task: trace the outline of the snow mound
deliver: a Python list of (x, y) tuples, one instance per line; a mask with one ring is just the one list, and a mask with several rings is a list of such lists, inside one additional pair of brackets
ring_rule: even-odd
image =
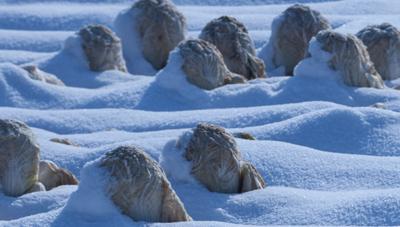
[[(80, 175), (81, 179), (77, 190), (71, 196), (63, 210), (61, 215), (69, 215), (71, 214), (83, 217), (86, 221), (95, 222), (113, 222), (117, 223), (125, 220), (118, 208), (113, 203), (106, 193), (106, 179), (107, 173), (98, 166), (100, 161), (98, 158), (97, 160), (87, 163), (82, 170)], [(113, 221), (109, 220), (112, 216)]]
[(207, 97), (207, 91), (200, 88), (193, 84), (188, 81), (186, 76), (182, 69), (183, 61), (179, 48), (175, 48), (170, 54), (168, 62), (166, 67), (157, 74), (153, 86), (161, 87), (174, 93), (179, 94), (183, 98), (191, 101), (198, 102), (204, 102)]
[(81, 39), (77, 33), (67, 38), (67, 39), (62, 50), (49, 58), (40, 60), (34, 63), (38, 65), (42, 70), (53, 74), (63, 81), (66, 85), (74, 87), (79, 87), (94, 88), (107, 85), (112, 81), (117, 79), (119, 81), (133, 77), (131, 76), (116, 70), (112, 70), (103, 72), (95, 72), (90, 70), (89, 67), (88, 62), (82, 48)]
[(284, 77), (265, 79), (259, 79), (252, 81), (248, 84), (240, 84), (228, 85), (209, 91), (205, 91), (189, 83), (180, 68), (180, 55), (176, 52), (172, 52), (170, 61), (167, 66), (154, 77), (132, 75), (116, 71), (107, 71), (100, 73), (92, 72), (84, 65), (69, 53), (62, 52), (53, 57), (38, 64), (41, 70), (54, 74), (65, 83), (68, 87), (59, 87), (31, 80), (25, 71), (14, 65), (8, 63), (0, 64), (0, 87), (4, 88), (0, 92), (0, 104), (4, 106), (42, 109), (79, 108), (131, 108), (144, 110), (161, 111), (201, 109), (240, 107), (271, 105), (317, 101), (326, 101), (349, 106), (370, 106), (378, 102), (385, 103), (392, 109), (399, 109), (398, 102), (400, 98), (398, 91), (389, 88), (381, 90), (362, 88), (354, 88), (345, 86), (339, 81), (321, 78), (316, 80), (314, 76), (296, 76), (292, 78)]
[(322, 150), (344, 153), (373, 155), (384, 156), (399, 156), (400, 152), (399, 135), (396, 129), (400, 128), (399, 114), (391, 111), (373, 109), (369, 108), (361, 108), (357, 110), (346, 108), (329, 108), (324, 110), (316, 111), (286, 120), (268, 125), (244, 129), (253, 133), (258, 138), (266, 140), (273, 140), (284, 141), (295, 144), (316, 148)]
[(340, 77), (339, 73), (332, 70), (329, 66), (329, 62), (332, 58), (332, 54), (326, 52), (321, 49), (321, 45), (314, 37), (310, 40), (308, 52), (310, 53), (311, 57), (306, 58), (297, 65), (294, 70), (294, 76), (311, 77), (311, 78), (329, 80), (329, 79), (333, 80), (340, 81)]
[(161, 166), (167, 174), (170, 179), (176, 182), (183, 183), (188, 183), (201, 185), (197, 181), (191, 174), (191, 163), (187, 161), (184, 157), (185, 150), (193, 133), (192, 131), (187, 131), (182, 134), (178, 140), (172, 140), (167, 143), (164, 148), (161, 155), (160, 160), (160, 164)]
[(62, 186), (50, 191), (46, 192), (39, 192), (27, 194), (17, 198), (10, 197), (4, 196), (2, 193), (0, 196), (0, 207), (2, 211), (0, 215), (0, 220), (10, 220), (17, 219), (28, 216), (46, 212), (63, 207), (67, 202), (71, 193), (75, 191), (76, 186)]
[(133, 74), (153, 75), (157, 72), (148, 61), (144, 57), (142, 53), (141, 41), (139, 36), (135, 30), (137, 26), (136, 23), (136, 18), (138, 14), (138, 9), (132, 8), (128, 8), (119, 13), (114, 22), (116, 34), (120, 37), (123, 48), (123, 52), (129, 72)]
[(273, 19), (272, 23), (271, 24), (271, 34), (273, 34), (269, 37), (269, 41), (265, 44), (264, 45), (259, 52), (258, 56), (262, 59), (264, 60), (265, 66), (269, 76), (280, 76), (285, 75), (285, 70), (284, 66), (279, 67), (277, 68), (275, 67), (275, 63), (273, 61), (273, 56), (274, 48), (273, 43), (276, 43), (277, 36), (278, 32), (277, 31), (279, 27), (284, 19), (284, 16), (282, 12), (280, 15)]

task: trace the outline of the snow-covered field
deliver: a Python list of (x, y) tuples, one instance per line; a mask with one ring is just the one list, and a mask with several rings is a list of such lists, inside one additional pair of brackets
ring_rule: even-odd
[[(290, 77), (274, 77), (239, 85), (229, 85), (210, 91), (203, 91), (179, 79), (169, 67), (156, 75), (133, 75), (112, 71), (94, 74), (81, 67), (73, 58), (60, 54), (65, 39), (86, 24), (99, 23), (112, 27), (117, 13), (131, 5), (131, 1), (72, 0), (68, 2), (55, 0), (45, 3), (39, 0), (0, 0), (0, 118), (20, 119), (33, 128), (41, 147), (41, 157), (70, 170), (79, 177), (83, 165), (117, 146), (133, 144), (142, 148), (161, 164), (194, 222), (171, 225), (194, 226), (262, 225), (400, 225), (400, 91), (389, 88), (400, 81), (389, 82), (383, 90), (345, 87), (341, 82), (324, 77), (324, 72), (308, 70), (309, 76)], [(257, 137), (256, 141), (236, 139), (245, 159), (253, 163), (267, 182), (268, 188), (243, 194), (232, 195), (213, 193), (179, 174), (185, 164), (175, 160), (171, 143), (200, 122), (208, 122), (224, 126), (231, 132), (248, 132)], [(50, 191), (34, 193), (15, 198), (0, 195), (0, 226), (118, 226), (147, 225), (147, 223), (135, 223), (101, 198), (89, 194), (75, 193), (77, 186), (63, 186)], [(178, 6), (188, 19), (190, 37), (195, 37), (209, 20), (222, 15), (229, 15), (239, 18), (248, 28), (257, 48), (261, 48), (269, 39), (272, 19), (295, 1), (271, 0), (211, 1), (181, 0), (177, 3), (195, 4)], [(400, 0), (345, 0), (341, 1), (307, 1), (309, 6), (322, 12), (330, 21), (333, 27), (342, 32), (354, 33), (367, 25), (388, 22), (400, 28)], [(29, 79), (27, 73), (16, 65), (35, 62), (64, 81), (66, 87), (55, 86)], [(50, 138), (67, 138), (80, 146), (76, 147), (51, 142)], [(387, 109), (369, 107), (377, 103), (383, 103)], [(237, 6), (226, 6), (232, 2)], [(213, 6), (218, 3), (225, 6)]]

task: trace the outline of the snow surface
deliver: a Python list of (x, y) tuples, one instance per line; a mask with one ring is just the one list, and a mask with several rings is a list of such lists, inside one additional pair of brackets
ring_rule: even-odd
[[(345, 87), (337, 74), (325, 65), (331, 56), (319, 49), (318, 43), (311, 42), (310, 51), (314, 57), (303, 60), (295, 69), (295, 77), (274, 77), (252, 81), (247, 84), (228, 85), (211, 91), (204, 91), (187, 82), (181, 69), (182, 60), (176, 50), (172, 52), (167, 67), (159, 72), (141, 69), (143, 76), (113, 71), (95, 73), (89, 71), (75, 32), (88, 23), (102, 23), (118, 31), (114, 22), (119, 13), (130, 6), (131, 1), (85, 0), (49, 0), (47, 4), (40, 0), (0, 0), (0, 105), (0, 118), (21, 119), (33, 128), (41, 148), (41, 157), (72, 171), (82, 182), (80, 186), (62, 186), (47, 192), (32, 193), (14, 199), (0, 194), (0, 226), (164, 226), (168, 224), (135, 222), (120, 213), (102, 191), (102, 173), (96, 167), (96, 160), (104, 153), (122, 145), (136, 145), (143, 149), (161, 165), (194, 222), (169, 224), (173, 226), (311, 225), (400, 225), (400, 92), (390, 87), (400, 86), (400, 80), (387, 82), (384, 90)], [(181, 155), (192, 129), (199, 121), (221, 125), (231, 132), (247, 132), (256, 137), (256, 141), (236, 139), (243, 157), (254, 164), (269, 185), (266, 189), (243, 194), (229, 195), (209, 192), (190, 175), (190, 165)], [(274, 0), (206, 1), (180, 0), (178, 8), (187, 16), (189, 30), (188, 37), (196, 37), (207, 21), (222, 15), (232, 15), (245, 23), (259, 50), (269, 40), (272, 20), (294, 1)], [(335, 29), (342, 32), (354, 33), (370, 24), (385, 22), (400, 26), (400, 0), (346, 0), (342, 1), (320, 1), (308, 4), (313, 8), (319, 10), (328, 18)], [(20, 68), (21, 64), (37, 64), (42, 70), (57, 75), (67, 86), (57, 86), (30, 79), (26, 71)], [(51, 138), (67, 138), (80, 146), (78, 147), (50, 142)], [(369, 107), (381, 102), (387, 109)], [(139, 63), (137, 67), (148, 67)], [(134, 48), (137, 42), (127, 48)], [(134, 52), (133, 59), (139, 56)]]

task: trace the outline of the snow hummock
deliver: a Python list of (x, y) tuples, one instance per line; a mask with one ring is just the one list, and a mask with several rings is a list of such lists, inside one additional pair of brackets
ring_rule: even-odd
[(109, 196), (108, 196), (106, 191), (107, 187), (107, 182), (108, 173), (99, 167), (100, 159), (85, 164), (80, 175), (80, 182), (77, 190), (73, 193), (72, 193), (68, 202), (62, 211), (61, 216), (76, 216), (88, 223), (92, 224), (97, 223), (104, 225), (106, 224), (114, 224), (132, 221), (129, 218), (122, 215), (120, 210), (116, 207)]
[(0, 193), (0, 210), (2, 211), (0, 214), (0, 225), (2, 220), (10, 220), (22, 218), (28, 216), (47, 212), (63, 207), (67, 202), (71, 193), (72, 193), (76, 190), (76, 186), (62, 186), (54, 189), (50, 191), (44, 192), (39, 192), (27, 194), (22, 196), (18, 198), (8, 197)]
[(118, 78), (118, 81), (131, 77), (131, 76), (116, 70), (112, 70), (103, 72), (94, 72), (90, 70), (88, 61), (82, 47), (82, 42), (80, 37), (78, 34), (74, 34), (66, 39), (63, 49), (57, 53), (46, 59), (41, 59), (35, 62), (41, 70), (54, 74), (68, 86), (92, 88), (103, 86), (108, 84), (108, 81), (112, 81)]
[(180, 53), (179, 47), (176, 47), (170, 54), (166, 67), (156, 74), (156, 78), (153, 85), (166, 89), (180, 95), (184, 99), (190, 100), (192, 102), (205, 102), (207, 98), (207, 91), (204, 90), (189, 82), (185, 74), (182, 69), (183, 61), (182, 57)]
[[(280, 15), (273, 19), (271, 26), (271, 34), (269, 38), (269, 41), (263, 46), (262, 47), (258, 55), (264, 61), (266, 69), (267, 72), (269, 76), (280, 76), (285, 75), (285, 67), (283, 66), (278, 67), (275, 62), (273, 58), (275, 54), (275, 46), (279, 27), (280, 27), (282, 23), (285, 18), (283, 13), (280, 14)], [(276, 59), (276, 61), (281, 61), (278, 59)]]
[(190, 131), (186, 131), (176, 140), (172, 140), (168, 142), (163, 149), (162, 153), (160, 157), (160, 164), (163, 169), (166, 173), (169, 179), (175, 182), (183, 183), (187, 183), (198, 184), (197, 180), (191, 175), (191, 167), (192, 169), (191, 163), (184, 158), (185, 151), (188, 144), (194, 132)]
[(321, 45), (314, 36), (309, 43), (308, 51), (311, 57), (308, 57), (299, 62), (299, 63), (295, 68), (293, 72), (294, 76), (305, 77), (310, 77), (314, 79), (335, 80), (339, 81), (341, 78), (339, 72), (334, 70), (329, 67), (329, 63), (332, 58), (332, 54), (325, 51), (321, 49)]
[(153, 75), (157, 72), (153, 67), (144, 57), (142, 53), (141, 42), (139, 35), (136, 31), (137, 26), (136, 23), (136, 18), (139, 13), (138, 9), (131, 7), (120, 12), (116, 18), (114, 22), (114, 26), (116, 34), (120, 37), (122, 43), (123, 49), (123, 53), (126, 63), (128, 70), (131, 74), (149, 75)]

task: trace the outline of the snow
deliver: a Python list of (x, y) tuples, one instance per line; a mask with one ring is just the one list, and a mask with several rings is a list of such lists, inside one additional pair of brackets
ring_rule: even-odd
[(147, 62), (143, 55), (141, 51), (141, 42), (139, 36), (132, 28), (136, 28), (137, 26), (135, 22), (138, 13), (136, 9), (127, 8), (120, 12), (116, 18), (114, 24), (116, 34), (120, 37), (123, 48), (123, 53), (129, 72), (133, 74), (138, 74), (155, 75), (156, 71), (149, 62)]
[[(285, 67), (281, 66), (282, 67), (277, 67), (276, 63), (274, 61), (273, 56), (276, 50), (274, 45), (276, 42), (277, 37), (276, 37), (278, 29), (284, 19), (284, 16), (281, 12), (281, 14), (275, 17), (271, 23), (271, 34), (268, 41), (261, 49), (259, 53), (259, 57), (265, 62), (266, 70), (268, 71), (268, 75), (271, 76), (278, 76), (285, 75)], [(276, 61), (281, 61), (280, 59)]]
[(160, 72), (155, 76), (155, 80), (152, 85), (156, 89), (163, 89), (179, 96), (180, 98), (192, 103), (201, 103), (207, 102), (207, 96), (212, 92), (208, 92), (190, 83), (186, 78), (186, 76), (182, 69), (183, 61), (182, 57), (179, 52), (178, 46), (175, 50), (171, 51), (167, 65), (164, 69), (160, 70)]
[(163, 149), (160, 159), (160, 164), (163, 169), (167, 174), (168, 178), (176, 182), (182, 183), (186, 183), (199, 184), (196, 180), (191, 174), (191, 163), (184, 158), (184, 151), (188, 144), (190, 139), (193, 134), (191, 131), (187, 131), (181, 134), (180, 139), (172, 140), (167, 143)]
[[(134, 26), (133, 16), (127, 11), (132, 1), (82, 0), (50, 0), (46, 3), (38, 0), (2, 0), (0, 6), (0, 117), (22, 120), (32, 127), (41, 148), (41, 157), (73, 172), (82, 183), (78, 186), (61, 186), (50, 191), (33, 193), (13, 199), (0, 193), (0, 226), (168, 226), (168, 224), (135, 222), (121, 213), (104, 193), (104, 173), (96, 166), (101, 155), (121, 145), (137, 145), (160, 164), (194, 221), (190, 223), (176, 223), (171, 226), (316, 225), (400, 225), (400, 92), (392, 88), (400, 85), (400, 80), (386, 82), (385, 89), (355, 88), (345, 86), (338, 75), (326, 65), (331, 56), (321, 50), (315, 40), (311, 41), (309, 51), (312, 57), (305, 59), (295, 68), (294, 77), (274, 77), (252, 81), (247, 84), (228, 85), (211, 91), (204, 91), (189, 83), (181, 69), (182, 60), (178, 50), (171, 51), (167, 67), (157, 73), (146, 63), (138, 50), (140, 46), (134, 33), (127, 32), (129, 26)], [(237, 139), (238, 146), (244, 159), (253, 163), (267, 182), (268, 188), (243, 194), (229, 195), (209, 192), (190, 175), (190, 164), (182, 155), (194, 127), (200, 122), (207, 122), (223, 126), (231, 133), (246, 132), (255, 136), (256, 141)], [(246, 25), (259, 51), (270, 39), (272, 20), (294, 1), (272, 0), (210, 1), (180, 0), (178, 7), (188, 19), (188, 37), (196, 37), (207, 21), (222, 15), (235, 16)], [(328, 18), (335, 30), (353, 34), (367, 25), (386, 21), (400, 27), (400, 2), (392, 0), (346, 0), (342, 1), (320, 1), (308, 4)], [(131, 74), (117, 71), (90, 72), (75, 32), (85, 25), (91, 23), (105, 24), (121, 35)], [(55, 75), (65, 83), (65, 87), (52, 85), (30, 79), (27, 72), (21, 68), (22, 64), (37, 64), (41, 70)], [(79, 147), (50, 142), (51, 138), (67, 138)], [(375, 103), (382, 103), (387, 109), (372, 108)]]
[(35, 214), (48, 212), (54, 209), (59, 209), (57, 208), (63, 207), (68, 200), (71, 193), (75, 190), (76, 186), (61, 186), (47, 192), (39, 192), (35, 193), (27, 194), (15, 199), (16, 198), (7, 197), (3, 195), (0, 196), (0, 206), (1, 210), (0, 217), (1, 220), (8, 220), (17, 219)]
[(118, 209), (107, 195), (106, 190), (107, 175), (106, 171), (98, 167), (100, 161), (98, 158), (97, 160), (87, 163), (81, 171), (81, 182), (77, 190), (70, 197), (62, 212), (66, 217), (72, 215), (81, 216), (86, 222), (100, 222), (98, 223), (110, 222), (109, 216), (114, 218), (118, 220), (111, 220), (116, 223), (121, 222), (118, 218), (123, 220), (127, 217), (123, 217)]
[(318, 79), (325, 80), (330, 79), (338, 81), (342, 80), (339, 73), (333, 70), (329, 66), (329, 62), (332, 58), (332, 54), (328, 53), (321, 49), (320, 43), (313, 37), (310, 42), (308, 52), (312, 56), (303, 60), (295, 67), (294, 72), (294, 76), (305, 77), (311, 77), (314, 79)]

